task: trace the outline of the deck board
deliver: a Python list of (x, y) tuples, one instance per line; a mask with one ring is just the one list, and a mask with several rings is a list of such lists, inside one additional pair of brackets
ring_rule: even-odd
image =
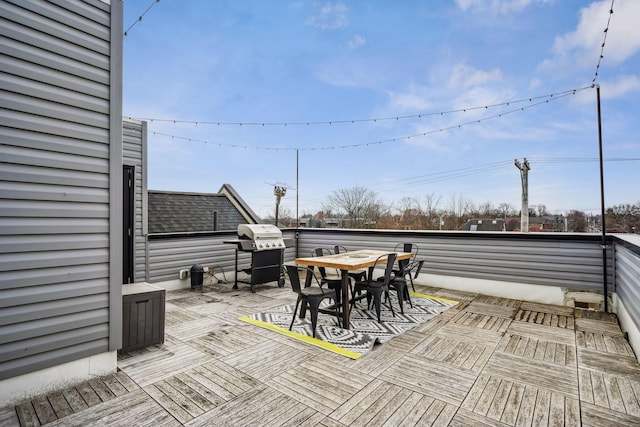
[(615, 315), (418, 285), (416, 291), (461, 302), (445, 312), (353, 360), (309, 344), (238, 320), (239, 315), (250, 315), (270, 307), (293, 303), (295, 295), (291, 290), (266, 284), (256, 287), (256, 294), (225, 284), (205, 287), (199, 295), (187, 290), (168, 292), (165, 343), (118, 356), (118, 372), (35, 398), (0, 412), (0, 425), (72, 425), (95, 426), (150, 425), (155, 427), (179, 425), (194, 426), (223, 425), (311, 426), (334, 427), (364, 425), (411, 426), (434, 425), (441, 426), (640, 425), (640, 366), (628, 342), (624, 339)]

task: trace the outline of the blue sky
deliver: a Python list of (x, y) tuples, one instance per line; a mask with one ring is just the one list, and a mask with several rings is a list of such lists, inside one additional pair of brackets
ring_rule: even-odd
[(520, 206), (521, 181), (513, 159), (529, 158), (529, 205), (544, 205), (553, 214), (575, 209), (598, 214), (600, 203), (596, 90), (589, 87), (593, 82), (609, 17), (610, 24), (596, 82), (601, 88), (605, 192), (606, 206), (640, 202), (640, 3), (636, 0), (616, 0), (610, 16), (611, 1), (557, 0), (358, 1), (168, 0), (125, 0), (123, 115), (148, 121), (148, 189), (214, 193), (229, 182), (260, 216), (274, 215), (273, 183), (290, 187), (280, 206), (295, 215), (297, 186), (300, 215), (319, 211), (333, 190), (362, 186), (375, 191), (380, 199), (399, 208), (408, 197), (424, 205), (430, 195), (445, 210), (456, 200)]

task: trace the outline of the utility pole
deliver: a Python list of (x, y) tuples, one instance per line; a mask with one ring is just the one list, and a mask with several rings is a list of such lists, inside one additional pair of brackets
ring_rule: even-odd
[(521, 231), (527, 233), (529, 229), (529, 220), (528, 197), (528, 172), (530, 169), (530, 165), (525, 157), (522, 164), (516, 159), (514, 161), (516, 167), (520, 170), (522, 185), (522, 193), (521, 198), (522, 202), (521, 211)]
[(286, 188), (285, 186), (281, 186), (275, 185), (274, 188), (274, 194), (276, 197), (275, 218), (275, 225), (278, 226), (279, 208), (280, 202), (282, 197), (284, 197), (286, 193)]

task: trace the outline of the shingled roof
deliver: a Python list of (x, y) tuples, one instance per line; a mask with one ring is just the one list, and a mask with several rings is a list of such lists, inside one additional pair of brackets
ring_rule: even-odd
[[(260, 219), (255, 214), (237, 194), (230, 185), (224, 184), (219, 193), (199, 193), (175, 192), (148, 190), (148, 226), (150, 234), (161, 233), (190, 232), (237, 230), (238, 224), (259, 223)], [(214, 212), (217, 212), (217, 229), (214, 230)]]
[(502, 219), (471, 219), (466, 222), (459, 230), (482, 231), (505, 231), (505, 221)]

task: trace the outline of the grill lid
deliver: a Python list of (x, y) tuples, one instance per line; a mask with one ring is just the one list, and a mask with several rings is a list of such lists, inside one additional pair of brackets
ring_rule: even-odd
[(239, 238), (252, 240), (256, 250), (283, 249), (286, 247), (283, 239), (281, 230), (274, 225), (266, 224), (238, 224), (238, 234)]

